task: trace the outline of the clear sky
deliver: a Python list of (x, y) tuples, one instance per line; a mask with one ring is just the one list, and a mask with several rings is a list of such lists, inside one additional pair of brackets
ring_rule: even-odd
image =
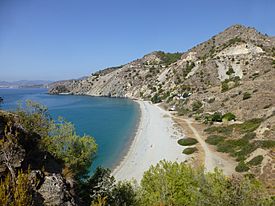
[(253, 27), (264, 33), (275, 37), (275, 0), (168, 0), (0, 0), (0, 80), (10, 81), (23, 79), (32, 80), (36, 79), (49, 80), (56, 80), (76, 78), (86, 75), (103, 68), (127, 63), (148, 53), (157, 50), (161, 50), (169, 52), (184, 51), (208, 39), (212, 36), (230, 26), (237, 23)]

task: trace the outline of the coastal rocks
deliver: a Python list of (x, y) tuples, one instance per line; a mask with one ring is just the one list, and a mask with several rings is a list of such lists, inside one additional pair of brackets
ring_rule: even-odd
[(17, 168), (21, 167), (21, 163), (23, 162), (25, 155), (25, 150), (19, 145), (12, 142), (1, 142), (0, 147), (0, 173), (3, 172), (4, 172), (8, 169), (11, 172), (12, 176), (15, 176), (15, 168)]
[(70, 92), (68, 88), (64, 85), (57, 85), (57, 86), (49, 90), (51, 91), (48, 93), (54, 94), (69, 93)]

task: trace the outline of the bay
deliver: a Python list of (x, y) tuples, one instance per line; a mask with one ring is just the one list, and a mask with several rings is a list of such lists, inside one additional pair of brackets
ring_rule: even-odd
[(82, 135), (86, 134), (94, 137), (98, 146), (98, 150), (97, 155), (90, 169), (91, 173), (98, 166), (109, 168), (113, 168), (120, 160), (126, 152), (135, 132), (138, 123), (139, 115), (139, 108), (138, 104), (131, 100), (127, 99), (100, 97), (83, 96), (63, 95), (48, 95), (46, 89), (8, 89), (0, 88), (0, 97), (4, 98), (4, 102), (1, 106), (0, 109), (9, 110), (14, 110), (17, 106), (18, 101), (32, 100), (33, 101), (38, 102), (48, 107), (50, 113), (53, 118), (56, 119), (61, 116), (75, 125), (77, 134)]

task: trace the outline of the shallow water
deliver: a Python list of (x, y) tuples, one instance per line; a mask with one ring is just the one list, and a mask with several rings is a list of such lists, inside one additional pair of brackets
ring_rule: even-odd
[(125, 99), (83, 96), (59, 95), (48, 95), (46, 89), (0, 89), (0, 95), (4, 100), (4, 104), (1, 105), (1, 108), (7, 110), (12, 110), (16, 108), (18, 101), (23, 101), (29, 99), (38, 102), (47, 106), (52, 117), (56, 119), (60, 115), (75, 125), (78, 134), (82, 135), (85, 134), (95, 137), (98, 148), (97, 156), (91, 168), (91, 172), (98, 166), (112, 168), (118, 163), (122, 156), (127, 150), (135, 129), (138, 122), (139, 110), (138, 104), (130, 100)]

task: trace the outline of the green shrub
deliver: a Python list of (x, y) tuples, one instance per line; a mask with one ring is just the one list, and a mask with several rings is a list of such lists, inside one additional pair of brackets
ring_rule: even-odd
[(256, 137), (256, 133), (254, 132), (248, 132), (250, 133), (246, 133), (242, 138), (244, 139), (251, 140), (255, 138)]
[(243, 95), (243, 100), (245, 100), (251, 98), (251, 94), (249, 92), (245, 92)]
[(217, 150), (218, 152), (229, 153), (234, 153), (234, 150), (235, 146), (230, 142), (232, 141), (221, 141), (221, 142), (217, 144)]
[(236, 157), (236, 161), (240, 161), (246, 159), (247, 156), (257, 149), (257, 145), (253, 143), (246, 143), (248, 144), (244, 144), (241, 148), (240, 147), (238, 151), (233, 151), (235, 152), (231, 155), (235, 157)]
[(263, 148), (267, 148), (267, 149), (275, 147), (275, 141), (273, 140), (259, 140), (254, 143), (256, 144), (260, 147)]
[(188, 146), (193, 145), (199, 142), (195, 139), (193, 138), (184, 138), (179, 140), (178, 139), (178, 144), (182, 145), (183, 146)]
[(263, 156), (261, 155), (259, 155), (250, 160), (247, 164), (250, 165), (255, 166), (260, 165), (263, 159)]
[(195, 66), (195, 63), (193, 62), (187, 62), (185, 69), (183, 67), (183, 76), (186, 77), (187, 76), (190, 71), (191, 73), (192, 68), (196, 67)]
[(232, 67), (231, 65), (226, 73), (227, 75), (231, 75), (231, 74), (235, 73)]
[(228, 140), (221, 142), (217, 144), (217, 151), (222, 152), (229, 153), (233, 156), (237, 156), (237, 151), (241, 150), (246, 147), (249, 143), (247, 140), (243, 139), (238, 139), (236, 140)]
[(236, 116), (232, 113), (228, 112), (230, 113), (227, 113), (222, 116), (222, 120), (227, 121), (235, 120), (234, 121), (236, 120)]
[(225, 92), (229, 90), (229, 86), (227, 82), (228, 81), (223, 81), (221, 87), (221, 92)]
[(182, 108), (178, 108), (177, 111), (179, 116), (181, 116), (185, 115), (189, 113), (189, 110), (183, 107)]
[(244, 40), (243, 40), (239, 37), (235, 37), (231, 39), (227, 42), (228, 46), (230, 46), (236, 43), (240, 42), (244, 42)]
[(153, 104), (161, 102), (161, 99), (159, 95), (157, 94), (155, 94), (151, 99), (152, 103), (155, 103)]
[(195, 147), (188, 147), (190, 148), (185, 148), (182, 153), (185, 154), (190, 155), (188, 154), (192, 154), (197, 151), (197, 148)]
[(206, 141), (207, 143), (212, 145), (216, 145), (221, 142), (224, 141), (225, 137), (224, 136), (216, 135), (211, 135), (207, 137)]
[(231, 127), (227, 127), (223, 126), (225, 127), (220, 126), (222, 127), (216, 126), (218, 127), (212, 126), (214, 127), (210, 127), (204, 130), (205, 132), (210, 133), (218, 133), (228, 136), (229, 134), (230, 136), (233, 130), (233, 128)]
[(201, 108), (203, 104), (201, 103), (203, 102), (201, 102), (197, 100), (198, 101), (194, 101), (192, 104), (192, 110), (195, 111), (196, 111)]
[(212, 116), (212, 121), (217, 122), (221, 122), (222, 120), (222, 114), (219, 112), (215, 112)]
[(178, 53), (166, 53), (162, 51), (158, 51), (157, 54), (162, 61), (162, 63), (166, 65), (167, 66), (175, 62), (181, 58), (182, 54), (183, 53), (176, 52)]
[(245, 172), (249, 170), (249, 168), (245, 163), (244, 161), (240, 161), (239, 163), (235, 168), (236, 171), (239, 172)]
[(257, 129), (260, 125), (262, 121), (263, 120), (259, 118), (256, 118), (248, 120), (241, 124), (234, 124), (233, 127), (234, 127), (240, 131), (241, 133), (245, 133), (252, 132)]

